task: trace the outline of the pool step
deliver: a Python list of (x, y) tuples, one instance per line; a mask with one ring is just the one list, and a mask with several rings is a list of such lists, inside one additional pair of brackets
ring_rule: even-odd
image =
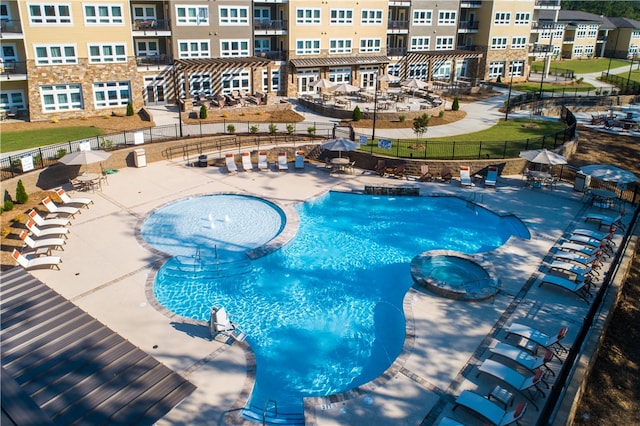
[(242, 413), (242, 416), (252, 421), (265, 425), (277, 425), (298, 426), (302, 426), (305, 424), (304, 415), (292, 414), (279, 414), (275, 416), (271, 413), (267, 413), (263, 418), (262, 412), (260, 414), (256, 408), (248, 409), (245, 408)]
[(219, 277), (227, 277), (247, 274), (253, 271), (253, 265), (249, 259), (245, 259), (230, 261), (218, 262), (214, 259), (202, 258), (197, 260), (189, 257), (178, 257), (173, 259), (161, 269), (163, 275), (179, 277), (189, 276), (218, 278)]

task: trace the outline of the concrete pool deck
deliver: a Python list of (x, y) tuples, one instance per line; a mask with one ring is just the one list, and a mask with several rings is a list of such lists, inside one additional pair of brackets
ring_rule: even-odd
[[(487, 375), (476, 377), (478, 364), (489, 355), (487, 347), (497, 340), (514, 343), (514, 339), (506, 339), (502, 328), (513, 322), (523, 322), (554, 335), (561, 326), (570, 328), (565, 344), (571, 346), (589, 306), (572, 293), (550, 286), (539, 287), (533, 280), (540, 275), (542, 260), (565, 232), (576, 227), (598, 228), (582, 220), (586, 212), (600, 210), (583, 204), (582, 195), (565, 182), (554, 190), (532, 190), (524, 187), (521, 176), (502, 176), (496, 189), (480, 187), (461, 188), (457, 181), (447, 184), (383, 178), (369, 171), (358, 170), (352, 175), (330, 175), (324, 167), (307, 163), (305, 171), (225, 173), (224, 168), (192, 168), (179, 161), (162, 161), (140, 168), (125, 168), (110, 177), (102, 192), (86, 194), (96, 202), (74, 219), (70, 236), (63, 252), (62, 271), (36, 270), (32, 274), (131, 342), (195, 384), (198, 389), (159, 421), (158, 425), (229, 424), (241, 422), (236, 416), (250, 392), (252, 383), (253, 357), (245, 344), (228, 345), (211, 339), (207, 328), (163, 314), (154, 308), (146, 293), (149, 276), (161, 263), (162, 257), (147, 250), (139, 243), (135, 231), (147, 214), (165, 203), (197, 194), (214, 193), (244, 193), (266, 198), (288, 206), (313, 198), (329, 190), (361, 192), (365, 185), (409, 185), (419, 187), (421, 195), (457, 195), (501, 214), (515, 214), (527, 225), (532, 235), (530, 240), (512, 238), (497, 250), (484, 254), (484, 260), (492, 263), (500, 280), (500, 291), (494, 299), (481, 302), (465, 302), (445, 299), (414, 285), (404, 301), (408, 333), (403, 353), (381, 378), (345, 395), (307, 400), (305, 418), (308, 425), (403, 424), (433, 424), (444, 414), (471, 425), (478, 419), (463, 408), (451, 413), (454, 399), (463, 389), (473, 389), (485, 395), (499, 382)], [(540, 414), (530, 404), (523, 422), (532, 425)], [(555, 360), (551, 366), (556, 372), (561, 365)], [(516, 402), (526, 401), (521, 395), (515, 394)], [(537, 404), (542, 407), (544, 399), (538, 397)]]

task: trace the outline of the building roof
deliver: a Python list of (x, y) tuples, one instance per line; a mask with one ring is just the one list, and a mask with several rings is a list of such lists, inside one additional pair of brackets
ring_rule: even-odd
[(640, 29), (640, 21), (634, 20), (629, 18), (621, 17), (615, 17), (613, 18), (609, 18), (609, 19), (615, 27), (616, 28), (625, 28)]

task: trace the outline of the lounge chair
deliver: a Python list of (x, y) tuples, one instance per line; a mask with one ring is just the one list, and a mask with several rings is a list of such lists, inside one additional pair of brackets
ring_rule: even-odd
[(243, 152), (241, 158), (242, 156), (242, 166), (244, 171), (252, 171), (253, 169), (253, 165), (251, 159), (250, 153), (248, 152)]
[(383, 176), (386, 174), (386, 168), (387, 170), (386, 164), (386, 160), (383, 160), (379, 159), (377, 164), (374, 169), (374, 170), (378, 175)]
[(626, 230), (625, 226), (622, 222), (622, 219), (625, 215), (626, 211), (623, 209), (619, 215), (614, 217), (607, 215), (594, 213), (590, 213), (585, 216), (585, 222), (593, 221), (598, 223), (598, 230), (604, 225), (605, 226), (611, 227), (612, 225), (618, 227), (624, 231)]
[(59, 256), (46, 256), (29, 259), (22, 255), (18, 250), (14, 249), (12, 253), (12, 256), (16, 262), (26, 269), (29, 269), (42, 266), (55, 266), (59, 271), (60, 267), (59, 264), (63, 262)]
[(560, 361), (562, 364), (562, 360), (558, 356), (559, 353), (567, 352), (568, 350), (559, 342), (565, 337), (568, 330), (567, 328), (561, 328), (556, 335), (550, 336), (526, 325), (518, 323), (513, 323), (506, 329), (507, 337), (511, 334), (514, 334), (554, 352), (554, 354)]
[(285, 152), (280, 152), (278, 155), (278, 160), (277, 167), (279, 171), (286, 170), (288, 170), (287, 156)]
[(40, 249), (50, 249), (43, 251), (47, 253), (52, 249), (64, 250), (63, 246), (66, 242), (66, 240), (62, 238), (51, 238), (34, 240), (29, 236), (27, 231), (22, 231), (19, 236), (26, 244), (30, 248), (34, 250), (38, 253), (41, 253)]
[(258, 170), (268, 170), (267, 153), (268, 152), (262, 151), (258, 153)]
[(605, 234), (600, 232), (582, 228), (575, 229), (570, 232), (574, 235), (581, 235), (600, 240), (607, 240), (608, 244), (616, 245), (614, 244), (616, 243), (612, 240), (614, 235), (617, 228), (613, 224), (609, 229), (609, 234)]
[(580, 253), (587, 256), (591, 256), (595, 254), (600, 248), (596, 248), (590, 247), (580, 244), (568, 242), (565, 242), (555, 246), (556, 249), (564, 251), (568, 251)]
[(487, 187), (493, 187), (495, 188), (497, 180), (498, 172), (498, 168), (495, 166), (489, 166), (486, 178), (484, 184)]
[(564, 251), (559, 251), (552, 254), (553, 259), (561, 260), (569, 262), (573, 262), (583, 266), (589, 266), (593, 269), (598, 269), (602, 266), (599, 264), (599, 260), (601, 253), (597, 251), (596, 253), (590, 256), (585, 256), (575, 253)]
[(541, 279), (539, 287), (545, 284), (551, 284), (568, 290), (576, 294), (588, 304), (591, 303), (587, 297), (591, 295), (589, 289), (592, 278), (588, 276), (582, 278), (578, 277), (578, 280), (572, 280), (555, 275), (549, 274), (545, 274)]
[(460, 184), (463, 186), (472, 186), (472, 183), (470, 173), (470, 168), (467, 166), (461, 166), (460, 169)]
[(38, 228), (33, 220), (29, 219), (26, 224), (26, 227), (38, 238), (54, 235), (65, 235), (65, 237), (69, 233), (69, 229), (64, 227), (55, 227), (43, 229), (42, 230)]
[(542, 366), (555, 377), (555, 373), (546, 364), (552, 360), (553, 352), (549, 350), (546, 350), (544, 356), (535, 356), (520, 348), (515, 347), (503, 342), (499, 342), (493, 347), (489, 348), (491, 353), (490, 357), (494, 355), (498, 355), (515, 362), (533, 373)]
[(424, 182), (431, 182), (433, 177), (432, 178), (432, 174), (429, 171), (429, 166), (425, 164), (421, 165), (421, 175), (418, 180)]
[(42, 218), (34, 208), (28, 212), (28, 216), (40, 227), (59, 226), (65, 226), (70, 225), (70, 218), (47, 218)]
[(296, 151), (295, 158), (295, 169), (304, 169), (305, 165), (305, 155), (304, 151)]
[(585, 276), (590, 275), (596, 273), (591, 266), (587, 265), (586, 266), (578, 265), (573, 263), (560, 260), (555, 260), (552, 262), (545, 265), (551, 270), (558, 270), (564, 272), (570, 273), (576, 275), (577, 279), (584, 279)]
[(63, 190), (65, 189), (60, 188), (55, 191), (58, 196), (61, 200), (64, 205), (71, 204), (81, 204), (88, 208), (89, 204), (93, 204), (94, 203), (92, 199), (83, 197), (77, 198), (72, 198)]
[(519, 372), (505, 365), (490, 359), (486, 359), (479, 367), (478, 375), (482, 373), (488, 374), (500, 380), (514, 389), (521, 392), (525, 391), (529, 392), (530, 398), (528, 398), (538, 410), (538, 408), (533, 399), (538, 392), (545, 398), (546, 395), (538, 385), (543, 382), (543, 371), (539, 369), (531, 376), (525, 376)]
[(453, 177), (452, 173), (449, 167), (447, 166), (443, 166), (440, 173), (440, 178), (442, 182), (446, 183), (450, 183)]
[(73, 217), (77, 214), (81, 213), (79, 209), (75, 207), (65, 206), (58, 206), (52, 201), (50, 197), (45, 197), (42, 201), (42, 203), (47, 209), (50, 213), (59, 214), (65, 214), (69, 215)]
[(571, 242), (584, 245), (592, 247), (600, 247), (603, 243), (603, 239), (596, 239), (582, 235), (572, 234), (566, 239)]
[(472, 391), (464, 390), (456, 399), (453, 411), (459, 406), (464, 407), (488, 420), (492, 424), (498, 426), (508, 425), (514, 423), (519, 424), (518, 420), (523, 417), (527, 407), (527, 404), (523, 402), (519, 404), (515, 410), (509, 411), (504, 410), (498, 405), (484, 397)]
[(406, 164), (404, 163), (399, 163), (393, 170), (393, 176), (399, 178), (406, 177)]
[(225, 308), (221, 307), (213, 312), (212, 327), (214, 331), (221, 333), (227, 333), (233, 331), (236, 327), (230, 320)]
[(226, 167), (227, 167), (228, 173), (237, 173), (238, 169), (236, 164), (235, 161), (234, 154), (230, 153), (227, 153), (225, 157)]

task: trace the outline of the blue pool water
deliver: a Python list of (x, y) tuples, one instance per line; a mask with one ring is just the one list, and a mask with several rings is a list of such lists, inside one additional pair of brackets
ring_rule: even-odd
[[(255, 385), (244, 413), (261, 420), (264, 407), (274, 408), (292, 424), (303, 421), (302, 397), (329, 395), (347, 390), (373, 380), (388, 368), (401, 351), (405, 336), (405, 320), (402, 308), (403, 297), (413, 283), (408, 266), (415, 254), (434, 249), (450, 249), (470, 254), (490, 250), (502, 245), (514, 232), (528, 239), (527, 230), (513, 225), (513, 218), (501, 218), (488, 211), (456, 198), (400, 197), (383, 197), (332, 192), (297, 207), (300, 218), (300, 228), (295, 238), (279, 251), (253, 261), (241, 259), (223, 264), (204, 261), (192, 269), (177, 257), (168, 262), (158, 271), (154, 291), (159, 304), (182, 316), (199, 320), (209, 320), (211, 306), (224, 306), (247, 338), (256, 356), (257, 368)], [(195, 223), (209, 221), (207, 210), (173, 203), (174, 211), (166, 217), (190, 216)], [(158, 220), (151, 226), (143, 225), (145, 239), (172, 232)], [(193, 235), (172, 235), (171, 247), (193, 245)], [(227, 196), (220, 196), (219, 202), (224, 206)], [(251, 232), (252, 225), (247, 222), (245, 232)]]

